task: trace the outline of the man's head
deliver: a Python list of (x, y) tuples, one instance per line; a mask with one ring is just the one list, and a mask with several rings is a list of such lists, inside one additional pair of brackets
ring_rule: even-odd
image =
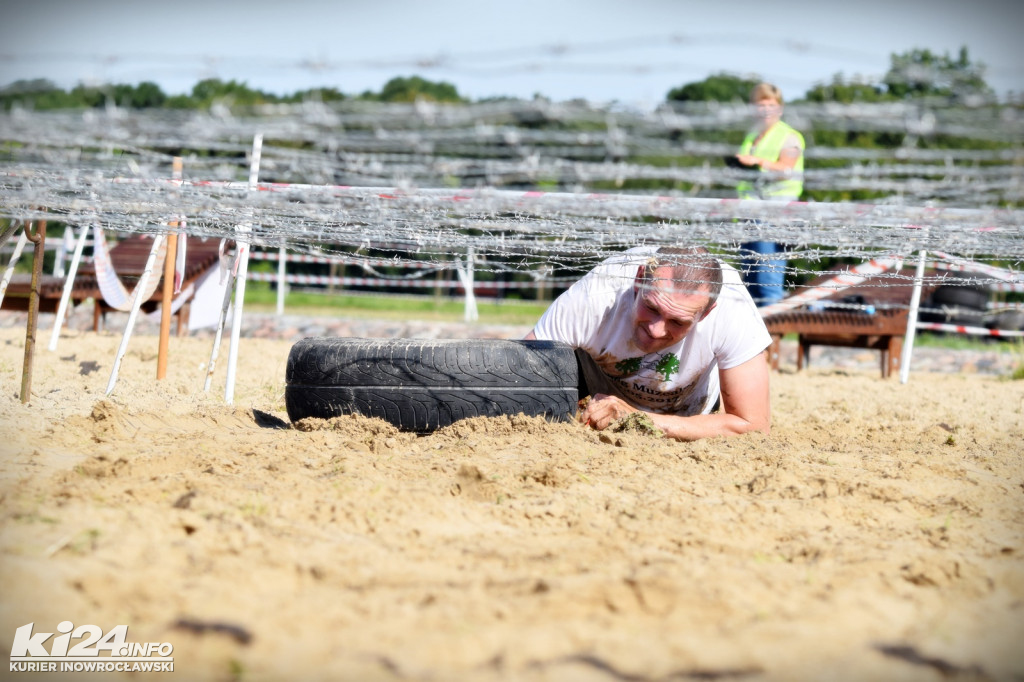
[(633, 343), (645, 353), (658, 352), (679, 342), (714, 308), (722, 286), (721, 267), (717, 259), (700, 246), (686, 247), (661, 247), (647, 263), (639, 267), (634, 283), (633, 330)]

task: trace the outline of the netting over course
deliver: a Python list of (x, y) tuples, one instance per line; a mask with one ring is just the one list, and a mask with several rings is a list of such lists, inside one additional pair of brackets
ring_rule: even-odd
[[(942, 103), (788, 106), (785, 119), (808, 132), (806, 189), (873, 192), (873, 201), (778, 203), (730, 199), (743, 173), (724, 167), (720, 157), (736, 150), (709, 133), (743, 129), (749, 119), (746, 106), (705, 105), (644, 112), (585, 104), (556, 104), (540, 101), (456, 106), (311, 103), (238, 112), (219, 107), (210, 112), (138, 111), (13, 112), (0, 116), (0, 218), (24, 222), (40, 218), (128, 233), (157, 233), (176, 220), (189, 235), (234, 239), (239, 224), (248, 226), (253, 242), (317, 255), (371, 249), (390, 252), (397, 263), (434, 263), (472, 250), (482, 271), (533, 271), (540, 267), (582, 272), (607, 255), (641, 244), (701, 243), (738, 262), (742, 243), (761, 239), (785, 243), (789, 260), (904, 258), (924, 249), (971, 260), (998, 260), (1013, 273), (1024, 263), (1024, 211), (998, 207), (1018, 202), (1024, 194), (1024, 126), (1019, 109), (1009, 106), (957, 107)], [(888, 132), (903, 139), (898, 148), (815, 147), (813, 131)], [(263, 135), (258, 184), (246, 182), (252, 138)], [(170, 181), (170, 158), (185, 158), (185, 181)], [(938, 140), (958, 140), (958, 149), (935, 146)]]

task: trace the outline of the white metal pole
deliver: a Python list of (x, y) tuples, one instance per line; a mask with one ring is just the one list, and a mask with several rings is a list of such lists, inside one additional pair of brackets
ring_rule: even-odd
[(138, 312), (142, 304), (143, 293), (154, 268), (156, 256), (165, 235), (159, 234), (154, 237), (152, 247), (143, 272), (133, 294), (132, 305), (128, 320), (114, 363), (106, 391), (106, 396), (111, 394), (115, 386), (120, 365), (126, 350)]
[(238, 230), (237, 253), (237, 274), (235, 278), (234, 304), (228, 356), (227, 373), (225, 389), (225, 401), (228, 405), (233, 403), (238, 354), (239, 337), (242, 324), (243, 308), (248, 258), (248, 244), (240, 240), (245, 238), (244, 233), (249, 232), (247, 225), (244, 229)]
[(69, 224), (65, 229), (64, 236), (58, 244), (57, 250), (55, 256), (53, 268), (53, 276), (58, 277), (63, 277), (65, 273), (64, 267), (64, 263), (68, 249), (69, 243), (73, 243), (73, 229)]
[[(242, 324), (242, 318), (249, 250), (248, 238), (251, 231), (251, 225), (243, 222), (236, 230), (237, 258), (233, 319), (228, 359), (227, 376), (225, 391), (225, 403), (233, 404), (238, 351), (239, 336)], [(253, 147), (249, 178), (249, 188), (254, 190), (257, 184), (263, 137), (262, 134), (255, 134), (253, 142)]]
[(209, 391), (219, 351), (224, 326), (231, 301), (234, 283), (234, 275), (229, 271), (224, 294), (221, 311), (209, 362), (203, 390), (207, 392)]
[(915, 339), (919, 305), (920, 301), (925, 263), (926, 251), (922, 250), (919, 255), (919, 261), (916, 269), (915, 280), (908, 313), (907, 329), (902, 350), (900, 364), (900, 382), (905, 385), (908, 381), (913, 347)]
[(473, 247), (468, 247), (467, 252), (465, 268), (457, 268), (457, 273), (466, 293), (464, 315), (464, 320), (469, 322), (478, 320), (478, 312), (476, 302), (474, 287), (474, 267), (475, 253)]
[(56, 351), (60, 331), (64, 322), (68, 304), (73, 287), (75, 278), (89, 228), (89, 224), (84, 224), (81, 229), (69, 267), (67, 276), (55, 319), (48, 350), (52, 352)]
[(16, 265), (28, 240), (25, 229), (23, 230), (17, 241), (8, 267), (0, 284), (0, 303), (1, 303), (13, 274)]
[(277, 308), (276, 312), (278, 316), (284, 315), (284, 305), (286, 289), (286, 259), (287, 253), (285, 247), (282, 245), (279, 250), (278, 259), (277, 290)]

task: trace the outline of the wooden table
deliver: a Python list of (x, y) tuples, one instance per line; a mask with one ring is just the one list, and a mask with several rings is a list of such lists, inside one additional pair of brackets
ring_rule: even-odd
[(908, 317), (906, 310), (884, 310), (874, 313), (842, 311), (802, 311), (781, 312), (764, 319), (773, 341), (769, 353), (769, 359), (772, 369), (778, 369), (780, 343), (784, 335), (794, 333), (798, 335), (797, 371), (809, 365), (811, 347), (817, 345), (874, 349), (880, 351), (880, 368), (882, 377), (886, 378), (899, 370), (903, 343)]

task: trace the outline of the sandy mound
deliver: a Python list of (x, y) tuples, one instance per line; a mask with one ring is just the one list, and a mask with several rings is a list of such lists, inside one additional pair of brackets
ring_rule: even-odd
[(128, 641), (173, 643), (175, 676), (185, 679), (659, 680), (664, 679), (1022, 679), (1024, 669), (1024, 383), (980, 376), (914, 374), (906, 386), (868, 372), (836, 372), (825, 367), (773, 376), (774, 433), (682, 444), (630, 428), (611, 434), (524, 417), (465, 420), (426, 437), (400, 433), (384, 422), (358, 417), (289, 423), (283, 406), (284, 369), (290, 342), (246, 339), (242, 346), (235, 406), (223, 405), (223, 372), (210, 395), (201, 391), (210, 341), (172, 338), (169, 379), (155, 382), (155, 337), (134, 339), (114, 394), (103, 395), (119, 337), (71, 331), (56, 354), (39, 350), (31, 405), (18, 402), (24, 330), (0, 330), (0, 449), (0, 557), (4, 587), (0, 645), (10, 651), (16, 628), (30, 622), (50, 633), (60, 621), (129, 626)]

